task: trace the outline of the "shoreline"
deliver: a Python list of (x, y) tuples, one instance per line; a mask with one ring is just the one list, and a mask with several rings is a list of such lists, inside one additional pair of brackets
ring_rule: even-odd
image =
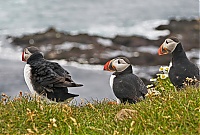
[[(186, 20), (184, 19), (179, 20), (171, 19), (167, 25), (160, 25), (154, 29), (160, 31), (166, 30), (170, 30), (170, 34), (162, 37), (161, 36), (156, 40), (152, 40), (142, 36), (132, 35), (134, 36), (124, 36), (118, 35), (113, 38), (99, 36), (95, 35), (85, 34), (80, 34), (74, 35), (66, 32), (58, 31), (54, 28), (49, 28), (47, 31), (30, 34), (19, 37), (7, 36), (7, 39), (11, 39), (11, 44), (15, 46), (19, 46), (23, 48), (31, 45), (39, 47), (43, 51), (46, 58), (50, 60), (54, 60), (55, 59), (59, 60), (63, 59), (67, 61), (74, 61), (83, 64), (99, 65), (103, 65), (109, 59), (120, 56), (127, 56), (133, 65), (148, 66), (164, 65), (168, 65), (169, 61), (171, 60), (171, 56), (169, 55), (158, 57), (156, 48), (158, 48), (167, 37), (171, 36), (175, 36), (179, 38), (185, 49), (185, 51), (189, 51), (193, 49), (199, 49), (199, 19)], [(145, 49), (146, 46), (147, 51), (145, 52), (138, 49), (142, 47)], [(200, 59), (197, 57), (193, 57), (190, 59), (195, 60)], [(148, 49), (153, 47), (153, 53)]]

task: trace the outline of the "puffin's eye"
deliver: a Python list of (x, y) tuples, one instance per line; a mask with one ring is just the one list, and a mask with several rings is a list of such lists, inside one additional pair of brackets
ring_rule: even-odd
[(28, 54), (26, 51), (23, 53)]
[(121, 64), (120, 60), (118, 60), (118, 64)]
[(166, 39), (166, 44), (168, 44), (169, 43)]

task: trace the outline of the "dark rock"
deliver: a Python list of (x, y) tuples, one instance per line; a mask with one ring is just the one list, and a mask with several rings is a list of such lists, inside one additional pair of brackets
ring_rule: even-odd
[(135, 47), (146, 46), (151, 45), (152, 41), (143, 37), (137, 36), (118, 36), (120, 35), (117, 36), (113, 39), (112, 40), (114, 44), (119, 45), (123, 45), (129, 47)]
[(174, 20), (171, 20), (169, 24), (170, 25), (161, 25), (154, 29), (159, 30), (164, 30), (166, 29), (170, 31), (170, 35), (168, 36), (174, 36), (179, 38), (186, 51), (196, 48), (199, 48), (199, 33), (200, 29), (199, 24), (200, 20), (182, 20), (178, 21)]
[(13, 44), (21, 46), (28, 46), (32, 45), (37, 46), (47, 45), (51, 44), (52, 45), (56, 45), (61, 44), (67, 41), (70, 42), (74, 42), (88, 44), (97, 44), (97, 40), (95, 40), (99, 37), (95, 36), (90, 36), (87, 34), (71, 35), (67, 33), (61, 32), (58, 31), (53, 28), (49, 28), (48, 30), (43, 33), (39, 33), (28, 35), (26, 35), (21, 38), (16, 37), (12, 37), (13, 41), (12, 40)]
[[(157, 40), (151, 40), (144, 37), (138, 36), (124, 36), (118, 35), (113, 38), (109, 38), (85, 34), (72, 35), (68, 33), (58, 31), (54, 28), (50, 28), (46, 31), (42, 33), (37, 33), (29, 35), (25, 35), (22, 37), (7, 37), (12, 39), (12, 44), (17, 45), (22, 47), (29, 46), (33, 45), (39, 47), (46, 47), (51, 49), (45, 49), (45, 57), (48, 59), (64, 59), (68, 61), (76, 61), (80, 63), (99, 64), (105, 64), (107, 60), (118, 55), (112, 56), (107, 55), (104, 58), (103, 55), (117, 51), (123, 50), (124, 51), (128, 51), (129, 53), (133, 52), (134, 53), (137, 48), (143, 46), (147, 47), (151, 45), (159, 47), (165, 39), (170, 36), (175, 36), (179, 38), (183, 45), (186, 51), (190, 50), (194, 48), (199, 48), (199, 20), (182, 20), (178, 21), (172, 19), (168, 25), (161, 25), (154, 29), (159, 30), (164, 30), (166, 29), (170, 31), (170, 35), (164, 36), (166, 37), (161, 37)], [(167, 55), (160, 57), (156, 54), (147, 53), (143, 52), (138, 52), (138, 56), (133, 55), (128, 57), (133, 65), (168, 65), (168, 64), (172, 56)], [(104, 45), (103, 42), (99, 42), (99, 39), (110, 41), (111, 44), (107, 45)], [(60, 45), (66, 42), (70, 44), (65, 44), (66, 49), (59, 48)]]

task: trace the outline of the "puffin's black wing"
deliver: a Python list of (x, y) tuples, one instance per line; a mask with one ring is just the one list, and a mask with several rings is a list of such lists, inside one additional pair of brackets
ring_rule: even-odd
[(55, 62), (48, 62), (49, 67), (56, 73), (60, 76), (65, 78), (65, 81), (69, 81), (70, 82), (75, 83), (71, 78), (70, 74), (68, 73), (70, 72), (68, 72), (57, 63)]
[(134, 103), (138, 101), (141, 97), (144, 98), (144, 97), (147, 93), (147, 89), (143, 82), (140, 78), (133, 74), (124, 74), (126, 75), (121, 75), (114, 78), (113, 88), (114, 94), (115, 92), (116, 97), (122, 100), (127, 99), (129, 101), (130, 99), (133, 100)]
[(183, 87), (183, 84), (187, 77), (190, 78), (194, 78), (194, 77), (199, 80), (200, 80), (199, 69), (197, 66), (189, 61), (184, 60), (186, 61), (180, 63), (176, 63), (170, 68), (169, 75), (170, 79), (174, 86), (178, 87), (179, 88)]
[(193, 63), (190, 62), (191, 68), (190, 66), (191, 71), (190, 69), (189, 74), (191, 74), (191, 76), (196, 77), (196, 79), (200, 80), (199, 68)]
[(46, 61), (43, 61), (43, 62), (36, 64), (38, 65), (34, 67), (34, 71), (33, 76), (34, 74), (35, 81), (43, 86), (48, 88), (59, 87), (75, 87), (84, 86), (81, 84), (76, 84), (71, 78), (71, 77), (68, 72), (61, 67), (58, 63)]

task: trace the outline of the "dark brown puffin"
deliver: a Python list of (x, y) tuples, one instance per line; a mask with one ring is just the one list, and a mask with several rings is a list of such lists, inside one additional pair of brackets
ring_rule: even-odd
[(178, 88), (182, 88), (184, 86), (183, 84), (186, 80), (187, 77), (199, 80), (200, 78), (199, 71), (198, 67), (194, 64), (188, 59), (181, 43), (178, 39), (174, 37), (170, 37), (165, 40), (158, 50), (158, 54), (160, 55), (169, 54), (167, 53), (172, 53), (172, 65), (169, 71), (169, 77), (173, 85)]
[(63, 102), (68, 101), (66, 100), (72, 99), (79, 95), (68, 93), (68, 87), (77, 87), (84, 86), (81, 84), (76, 84), (71, 78), (71, 77), (68, 72), (64, 69), (57, 63), (48, 61), (44, 59), (43, 55), (39, 50), (39, 49), (33, 46), (24, 49), (22, 53), (22, 61), (27, 62), (24, 69), (24, 75), (25, 81), (28, 87), (32, 94), (43, 95), (41, 96), (47, 97), (50, 101)]
[(127, 103), (125, 102), (132, 103), (136, 103), (145, 98), (145, 96), (147, 93), (147, 89), (145, 85), (141, 79), (135, 75), (134, 75), (132, 71), (132, 67), (128, 59), (124, 57), (118, 57), (120, 58), (116, 58), (109, 61), (104, 65), (104, 70), (115, 72), (111, 75), (110, 80), (110, 85), (115, 95), (118, 99), (117, 100), (118, 103)]

